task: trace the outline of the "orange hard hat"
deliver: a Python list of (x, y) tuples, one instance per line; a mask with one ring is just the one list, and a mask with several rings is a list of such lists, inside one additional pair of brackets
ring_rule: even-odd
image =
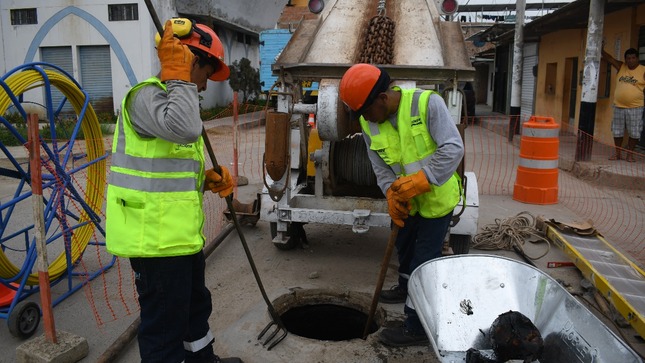
[(349, 68), (342, 77), (339, 88), (340, 98), (350, 109), (360, 115), (365, 109), (371, 105), (379, 94), (387, 90), (390, 82), (390, 77), (386, 71), (371, 64), (359, 63)]
[[(190, 19), (182, 18), (171, 18), (174, 33), (182, 43), (194, 49), (198, 49), (206, 54), (213, 63), (218, 65), (216, 70), (209, 79), (215, 81), (222, 81), (228, 79), (230, 74), (230, 70), (224, 62), (224, 48), (219, 38), (213, 30), (204, 24), (199, 24)], [(161, 38), (157, 32), (155, 39), (157, 45)]]
[(213, 73), (209, 79), (213, 81), (222, 81), (228, 79), (230, 74), (230, 70), (224, 62), (224, 48), (219, 38), (211, 28), (203, 24), (195, 24), (192, 32), (189, 37), (179, 40), (183, 43), (191, 47), (204, 51), (210, 57), (208, 58), (218, 64), (217, 70)]

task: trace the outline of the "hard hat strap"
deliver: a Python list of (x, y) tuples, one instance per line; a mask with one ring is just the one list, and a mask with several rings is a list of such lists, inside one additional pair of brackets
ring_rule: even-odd
[(194, 25), (193, 27), (193, 31), (200, 35), (200, 45), (202, 45), (210, 49), (210, 48), (212, 44), (212, 37), (201, 29)]

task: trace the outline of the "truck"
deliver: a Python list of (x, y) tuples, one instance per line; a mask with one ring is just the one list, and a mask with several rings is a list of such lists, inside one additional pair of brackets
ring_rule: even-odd
[[(461, 118), (464, 96), (457, 83), (474, 81), (474, 69), (471, 65), (459, 23), (443, 20), (441, 6), (434, 0), (330, 0), (316, 19), (302, 20), (270, 68), (275, 78), (276, 109), (267, 112), (264, 169), (264, 188), (258, 196), (260, 220), (269, 222), (273, 245), (280, 249), (290, 249), (307, 242), (304, 226), (310, 223), (351, 226), (354, 233), (363, 233), (372, 227), (391, 227), (386, 200), (377, 185), (358, 123), (350, 122), (348, 111), (339, 98), (339, 84), (344, 72), (375, 46), (388, 46), (389, 63), (376, 63), (388, 72), (395, 84), (405, 88), (435, 89), (441, 92), (458, 127), (464, 133)], [(467, 253), (473, 236), (477, 231), (479, 197), (475, 173), (463, 171), (463, 161), (459, 171), (463, 182), (462, 198), (454, 213), (453, 222), (446, 238), (445, 253)], [(317, 82), (318, 96), (315, 103), (303, 102), (302, 82)], [(385, 20), (395, 27), (385, 28), (385, 35), (373, 34), (373, 24)], [(311, 114), (315, 114), (315, 129), (306, 121)]]

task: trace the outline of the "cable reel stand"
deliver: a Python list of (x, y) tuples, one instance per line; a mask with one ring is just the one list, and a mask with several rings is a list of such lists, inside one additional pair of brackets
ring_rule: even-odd
[[(27, 117), (26, 105), (43, 98), (47, 124), (40, 131), (40, 136), (45, 232), (48, 256), (58, 256), (50, 260), (48, 269), (51, 286), (66, 281), (66, 291), (51, 303), (55, 306), (91, 280), (114, 265), (116, 256), (98, 257), (99, 266), (96, 270), (75, 272), (88, 245), (105, 245), (97, 240), (97, 232), (105, 236), (101, 218), (106, 180), (106, 153), (98, 120), (87, 94), (75, 80), (62, 69), (52, 64), (37, 62), (22, 65), (11, 70), (0, 79), (0, 122), (11, 140), (0, 142), (0, 149), (7, 160), (0, 165), (0, 176), (8, 180), (4, 185), (15, 185), (15, 190), (9, 197), (3, 196), (0, 200), (0, 318), (6, 318), (11, 335), (26, 339), (35, 333), (40, 317), (40, 308), (35, 302), (25, 300), (40, 290), (35, 266), (36, 256), (33, 215), (29, 201), (32, 194), (30, 169), (20, 146), (13, 147), (5, 144), (26, 145)], [(70, 106), (73, 110), (72, 120), (62, 120)], [(62, 93), (60, 103), (52, 101)], [(41, 87), (42, 93), (35, 92)]]

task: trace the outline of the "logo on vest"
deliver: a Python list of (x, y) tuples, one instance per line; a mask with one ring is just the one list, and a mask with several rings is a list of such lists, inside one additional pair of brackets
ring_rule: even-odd
[(422, 122), (420, 116), (416, 116), (411, 119), (411, 126), (418, 126), (422, 125)]
[(193, 145), (194, 144), (191, 143), (187, 144), (176, 144), (175, 147), (175, 151), (185, 149), (192, 149)]
[(385, 163), (389, 165), (390, 163), (390, 159), (387, 153), (385, 148), (380, 148), (382, 149), (378, 149), (374, 150)]

